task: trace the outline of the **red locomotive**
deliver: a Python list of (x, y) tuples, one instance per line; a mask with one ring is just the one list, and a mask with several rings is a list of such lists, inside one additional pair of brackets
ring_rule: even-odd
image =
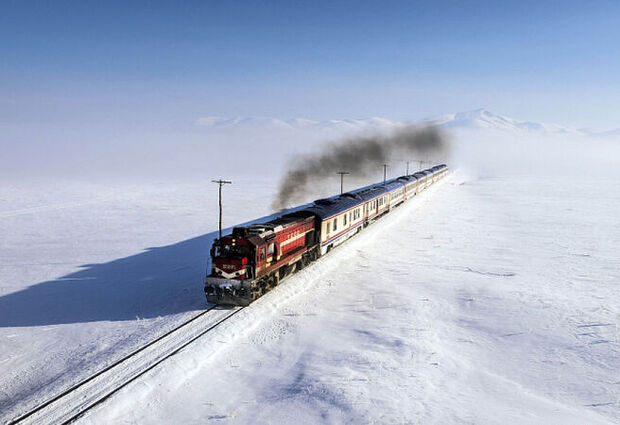
[(308, 263), (318, 257), (315, 215), (302, 211), (285, 215), (273, 221), (244, 227), (234, 227), (231, 235), (225, 236), (214, 243), (211, 253), (212, 259), (212, 272), (209, 278), (211, 285), (206, 288), (207, 301), (214, 303), (222, 303), (240, 305), (246, 305), (279, 283), (280, 279), (302, 268)]

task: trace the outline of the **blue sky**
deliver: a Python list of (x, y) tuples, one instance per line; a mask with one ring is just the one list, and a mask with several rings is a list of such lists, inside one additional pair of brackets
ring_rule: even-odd
[(620, 128), (620, 2), (595, 1), (493, 1), (373, 2), (221, 1), (181, 2), (47, 1), (3, 0), (0, 6), (0, 123), (11, 136), (62, 127), (64, 132), (167, 128), (190, 124), (203, 115), (303, 117), (319, 119), (379, 116), (414, 120), (449, 112), (482, 108), (524, 120), (553, 121), (577, 127)]

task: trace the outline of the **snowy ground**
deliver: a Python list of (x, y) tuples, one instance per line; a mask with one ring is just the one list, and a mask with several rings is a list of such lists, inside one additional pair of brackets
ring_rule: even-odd
[[(525, 423), (592, 424), (620, 422), (620, 265), (620, 227), (617, 216), (620, 204), (617, 159), (598, 150), (562, 152), (562, 157), (592, 173), (540, 172), (522, 174), (506, 166), (515, 160), (514, 147), (471, 145), (458, 154), (464, 164), (453, 176), (299, 274), (231, 319), (218, 333), (195, 344), (127, 388), (82, 420), (86, 423), (450, 423)], [(3, 422), (106, 364), (206, 306), (202, 292), (205, 259), (215, 224), (214, 189), (208, 181), (161, 184), (105, 185), (54, 182), (0, 187), (0, 408)], [(275, 181), (247, 179), (225, 188), (232, 207), (225, 212), (228, 225), (268, 214)], [(493, 152), (492, 166), (474, 166), (471, 159), (481, 151)]]
[[(440, 187), (403, 209), (291, 280), (236, 317), (233, 336), (220, 335), (187, 352), (91, 415), (85, 423), (206, 423), (208, 419), (234, 423), (539, 423), (576, 424), (613, 423), (619, 420), (620, 350), (618, 343), (618, 300), (619, 264), (614, 252), (620, 237), (615, 217), (620, 191), (608, 193), (609, 181), (592, 181), (564, 185), (561, 180), (479, 178), (460, 172)], [(576, 202), (569, 195), (576, 192), (590, 194), (588, 203)], [(587, 218), (592, 208), (599, 212), (596, 219)]]
[[(217, 224), (217, 192), (214, 185), (207, 180), (198, 182), (115, 184), (78, 183), (65, 181), (49, 183), (6, 185), (0, 188), (0, 377), (0, 416), (4, 419), (49, 397), (53, 394), (130, 352), (139, 345), (206, 307), (202, 286), (209, 247), (216, 232), (205, 233)], [(239, 209), (225, 209), (227, 223), (232, 224), (267, 214), (272, 185), (261, 181), (239, 179), (226, 192), (228, 205), (239, 205)]]

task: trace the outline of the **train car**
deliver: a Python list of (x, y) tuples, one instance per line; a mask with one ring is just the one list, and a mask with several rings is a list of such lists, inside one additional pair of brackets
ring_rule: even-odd
[(377, 187), (366, 187), (355, 192), (363, 201), (363, 210), (364, 228), (374, 221), (387, 211), (387, 204), (382, 201), (380, 206), (380, 200), (386, 200), (386, 191), (384, 187), (379, 186)]
[(336, 246), (340, 244), (359, 231), (364, 224), (363, 209), (363, 199), (357, 195), (352, 193), (347, 193), (340, 196), (324, 199), (314, 201), (314, 205), (304, 210), (313, 214), (317, 217), (317, 227), (319, 231), (320, 239), (320, 251), (321, 255), (326, 253)]
[(428, 176), (427, 184), (427, 188), (435, 182), (434, 177), (434, 172), (429, 169), (421, 171)]
[(444, 164), (440, 164), (431, 168), (437, 175), (439, 180), (440, 179), (443, 178), (447, 174), (448, 170), (447, 166)]
[(407, 200), (415, 196), (417, 192), (417, 178), (412, 175), (402, 176), (395, 179), (404, 184), (404, 199)]
[(383, 184), (389, 196), (388, 200), (389, 204), (389, 210), (401, 204), (405, 200), (404, 193), (404, 184), (398, 180), (394, 179)]
[(429, 183), (428, 175), (422, 171), (413, 174), (418, 180), (418, 184), (417, 191), (420, 192), (424, 190), (428, 187)]

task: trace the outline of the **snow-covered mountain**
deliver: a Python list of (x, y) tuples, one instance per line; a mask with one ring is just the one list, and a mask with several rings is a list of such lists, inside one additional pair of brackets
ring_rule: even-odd
[[(497, 114), (484, 109), (447, 114), (425, 120), (424, 122), (443, 128), (452, 129), (472, 129), (493, 130), (518, 134), (528, 133), (607, 136), (617, 134), (620, 130), (616, 130), (605, 132), (597, 132), (573, 128), (554, 123), (523, 121)], [(268, 117), (241, 117), (229, 118), (213, 116), (206, 116), (195, 121), (197, 126), (211, 128), (242, 128), (305, 129), (356, 130), (388, 129), (406, 125), (407, 121), (399, 121), (381, 117), (374, 117), (363, 119), (347, 119), (315, 120), (304, 118), (283, 119)]]
[(444, 115), (427, 121), (440, 127), (449, 128), (488, 129), (500, 130), (513, 133), (530, 132), (554, 133), (573, 134), (586, 134), (585, 132), (572, 128), (553, 123), (547, 123), (527, 121), (521, 121), (508, 117), (492, 113), (484, 109), (478, 109), (476, 110)]
[(292, 129), (316, 128), (323, 129), (350, 130), (373, 128), (390, 128), (395, 126), (404, 125), (404, 123), (395, 121), (385, 118), (375, 117), (364, 119), (347, 119), (315, 120), (304, 118), (283, 119), (268, 117), (253, 116), (251, 117), (236, 117), (232, 118), (212, 116), (197, 119), (196, 125), (203, 127), (214, 128), (259, 128)]

